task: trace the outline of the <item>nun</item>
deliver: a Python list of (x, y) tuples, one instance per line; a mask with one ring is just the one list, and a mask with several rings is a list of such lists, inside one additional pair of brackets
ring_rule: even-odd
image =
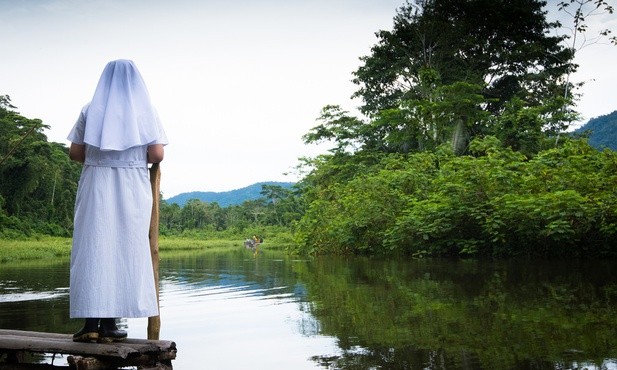
[(106, 343), (125, 340), (127, 331), (118, 329), (115, 319), (157, 316), (159, 312), (149, 245), (149, 227), (153, 201), (147, 164), (163, 161), (164, 147), (168, 141), (143, 79), (133, 62), (129, 60), (114, 60), (106, 65), (90, 102), (83, 107), (75, 124), (68, 136), (70, 143), (69, 158), (83, 164), (78, 186), (74, 211), (74, 229), (71, 253), (70, 276), (70, 317), (86, 319), (83, 328), (73, 335), (73, 341), (80, 342), (96, 341)]

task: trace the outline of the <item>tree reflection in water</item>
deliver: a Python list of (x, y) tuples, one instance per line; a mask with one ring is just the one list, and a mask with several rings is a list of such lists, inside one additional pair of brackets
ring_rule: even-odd
[(312, 312), (321, 324), (322, 334), (336, 336), (343, 353), (339, 356), (315, 356), (313, 360), (327, 369), (362, 369), (373, 368), (406, 369), (575, 369), (582, 366), (588, 369), (617, 369), (617, 280), (611, 262), (565, 262), (543, 261), (499, 262), (428, 260), (378, 261), (359, 258), (349, 259), (321, 258), (299, 269), (300, 278), (307, 286)]
[[(379, 369), (617, 369), (617, 279), (614, 261), (516, 261), (504, 262), (395, 259), (387, 261), (363, 258), (326, 257), (313, 259), (298, 259), (277, 251), (265, 250), (257, 256), (241, 247), (232, 251), (162, 255), (161, 271), (162, 338), (177, 341), (179, 350), (174, 369), (194, 369), (197, 363), (209, 368)], [(37, 264), (0, 265), (0, 328), (71, 333), (79, 328), (81, 321), (68, 319), (68, 261), (48, 261)], [(133, 337), (144, 337), (146, 319), (122, 321)]]

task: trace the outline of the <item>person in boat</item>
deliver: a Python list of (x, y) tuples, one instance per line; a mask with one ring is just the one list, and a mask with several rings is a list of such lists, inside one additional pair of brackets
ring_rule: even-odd
[(127, 337), (127, 331), (118, 329), (115, 319), (125, 317), (148, 317), (158, 315), (158, 305), (148, 237), (153, 200), (149, 178), (148, 163), (158, 163), (164, 159), (164, 147), (168, 141), (155, 109), (152, 105), (146, 86), (134, 63), (129, 60), (115, 60), (107, 64), (100, 78), (92, 99), (81, 111), (78, 119), (68, 136), (70, 142), (69, 157), (83, 164), (76, 196), (70, 270), (70, 318), (85, 318), (84, 327), (72, 336), (75, 342), (97, 341), (102, 342), (121, 341)]

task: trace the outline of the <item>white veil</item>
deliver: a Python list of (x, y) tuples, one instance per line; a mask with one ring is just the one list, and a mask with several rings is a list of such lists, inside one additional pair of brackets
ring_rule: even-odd
[(117, 60), (108, 63), (103, 71), (92, 99), (87, 109), (84, 142), (104, 150), (124, 150), (134, 146), (151, 144), (155, 142), (167, 145), (167, 139), (157, 113), (151, 103), (148, 91), (142, 77), (133, 62), (129, 60)]

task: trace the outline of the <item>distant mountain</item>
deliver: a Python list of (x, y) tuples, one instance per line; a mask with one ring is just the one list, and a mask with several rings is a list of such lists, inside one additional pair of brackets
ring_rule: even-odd
[(609, 148), (613, 150), (617, 150), (617, 111), (612, 112), (612, 113), (589, 120), (585, 125), (574, 131), (574, 133), (581, 134), (590, 131), (589, 142), (593, 147), (600, 149)]
[(184, 193), (175, 196), (164, 200), (169, 204), (176, 203), (182, 208), (186, 202), (192, 199), (197, 199), (203, 202), (207, 202), (209, 203), (216, 202), (222, 207), (226, 207), (232, 205), (239, 205), (248, 200), (253, 200), (263, 197), (260, 193), (262, 190), (262, 185), (280, 186), (284, 188), (291, 188), (295, 183), (289, 182), (259, 182), (244, 188), (222, 192), (203, 192), (199, 191)]

